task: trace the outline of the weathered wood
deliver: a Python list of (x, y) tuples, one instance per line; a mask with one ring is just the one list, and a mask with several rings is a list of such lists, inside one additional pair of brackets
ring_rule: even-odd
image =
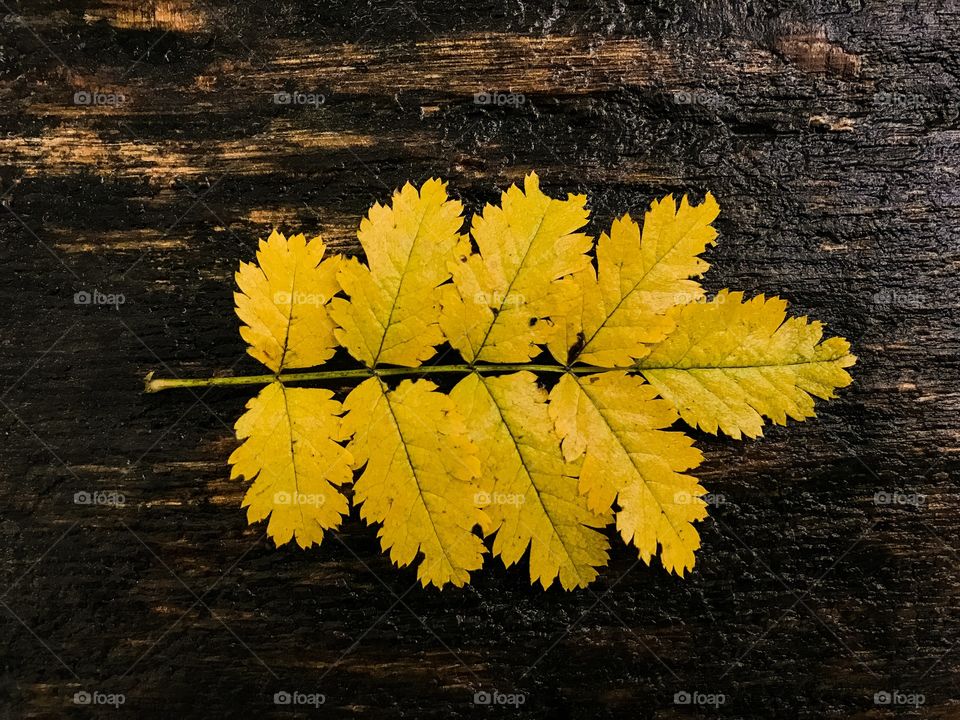
[[(960, 8), (954, 2), (680, 3), (355, 3), (9, 0), (0, 4), (0, 295), (1, 444), (0, 449), (0, 717), (227, 717), (257, 715), (440, 718), (476, 713), (474, 692), (524, 693), (523, 713), (537, 717), (958, 718), (958, 448), (960, 444), (960, 194), (956, 185), (960, 156)], [(151, 368), (184, 376), (260, 371), (244, 354), (232, 310), (232, 272), (273, 225), (323, 233), (339, 251), (355, 252), (355, 227), (368, 206), (405, 181), (442, 175), (472, 212), (533, 167), (551, 192), (587, 192), (595, 229), (667, 192), (715, 193), (723, 208), (707, 286), (778, 294), (854, 342), (856, 382), (812, 422), (771, 429), (762, 441), (743, 443), (703, 436), (704, 484), (722, 499), (706, 523), (696, 572), (684, 581), (647, 567), (616, 541), (610, 566), (588, 592), (529, 588), (524, 568), (507, 572), (492, 561), (465, 590), (424, 591), (380, 554), (374, 531), (353, 517), (318, 550), (272, 549), (239, 509), (243, 487), (226, 479), (233, 424), (249, 394), (244, 389), (143, 396), (141, 378)], [(276, 707), (272, 695), (281, 690), (326, 694), (323, 709)], [(80, 690), (125, 694), (122, 710), (73, 704)], [(921, 708), (874, 704), (874, 692), (897, 691), (926, 697)], [(119, 491), (124, 507), (74, 504), (75, 492)], [(720, 708), (674, 704), (680, 691), (724, 694)], [(119, 308), (74, 304), (74, 292), (123, 294)], [(924, 495), (919, 505), (877, 504), (877, 491)], [(508, 105), (474, 103), (482, 92), (515, 93)], [(279, 92), (315, 95), (311, 104), (275, 104)]]

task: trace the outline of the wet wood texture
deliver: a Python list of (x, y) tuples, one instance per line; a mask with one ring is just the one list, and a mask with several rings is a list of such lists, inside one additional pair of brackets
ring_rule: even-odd
[[(958, 450), (960, 446), (960, 126), (960, 7), (954, 2), (565, 2), (288, 2), (3, 0), (0, 4), (0, 430), (0, 717), (447, 717), (521, 714), (541, 718), (813, 718), (960, 717)], [(573, 593), (529, 587), (524, 568), (505, 571), (494, 561), (464, 590), (424, 590), (380, 554), (375, 533), (354, 516), (318, 550), (273, 549), (239, 508), (243, 488), (226, 478), (233, 424), (249, 394), (244, 389), (141, 395), (144, 373), (184, 376), (260, 372), (244, 351), (232, 310), (232, 274), (272, 226), (323, 233), (336, 249), (353, 253), (360, 215), (405, 181), (444, 176), (472, 212), (534, 168), (550, 191), (588, 193), (594, 230), (668, 192), (715, 193), (723, 208), (707, 286), (777, 294), (854, 342), (856, 383), (810, 422), (771, 429), (755, 443), (702, 436), (704, 484), (716, 495), (695, 574), (679, 581), (614, 542), (611, 563), (591, 589)], [(279, 691), (325, 695), (323, 707), (274, 705)], [(475, 692), (523, 694), (523, 707), (475, 705)], [(74, 703), (77, 692), (124, 695), (122, 708)], [(123, 506), (76, 504), (75, 493), (122, 493)], [(75, 292), (123, 295), (119, 306), (74, 304)], [(683, 692), (716, 696), (714, 705), (676, 703)], [(477, 104), (483, 92), (502, 93), (503, 104)]]

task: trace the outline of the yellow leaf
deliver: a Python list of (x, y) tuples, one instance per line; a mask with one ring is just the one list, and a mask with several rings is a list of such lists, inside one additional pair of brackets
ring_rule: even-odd
[(458, 234), (463, 223), (461, 202), (447, 199), (446, 184), (432, 178), (418, 190), (408, 183), (394, 195), (392, 206), (374, 205), (361, 223), (358, 238), (366, 256), (367, 266), (352, 258), (344, 264), (337, 278), (350, 300), (338, 298), (331, 303), (331, 313), (338, 326), (336, 337), (352, 356), (368, 366), (383, 364), (415, 366), (432, 357), (443, 336), (439, 326), (438, 286), (450, 277), (448, 266), (457, 255), (465, 252), (469, 244)]
[(424, 586), (430, 583), (440, 587), (449, 582), (459, 587), (469, 581), (469, 571), (481, 568), (484, 545), (472, 528), (488, 523), (484, 513), (477, 506), (479, 462), (463, 421), (449, 397), (435, 391), (436, 386), (427, 380), (405, 381), (390, 392), (379, 378), (370, 378), (355, 388), (345, 400), (344, 431), (353, 437), (349, 445), (356, 469), (367, 465), (355, 485), (355, 501), (361, 505), (361, 517), (369, 523), (383, 523), (379, 533), (382, 547), (398, 566), (409, 565), (421, 551), (424, 557), (417, 574)]
[(338, 442), (346, 439), (341, 429), (341, 406), (327, 389), (287, 388), (275, 380), (248, 402), (246, 411), (236, 423), (236, 434), (243, 442), (230, 456), (231, 478), (244, 477), (252, 482), (242, 504), (248, 508), (248, 521), (252, 523), (270, 517), (267, 531), (279, 547), (294, 538), (303, 549), (322, 542), (324, 529), (338, 527), (342, 515), (347, 514), (347, 500), (337, 488), (352, 481), (351, 456)]
[[(257, 265), (243, 264), (238, 275), (237, 311), (250, 352), (276, 372), (275, 380), (250, 402), (235, 428), (242, 445), (231, 455), (232, 475), (253, 479), (244, 501), (251, 522), (270, 517), (268, 531), (280, 545), (294, 537), (303, 547), (321, 541), (324, 529), (337, 526), (348, 506), (339, 489), (359, 473), (353, 496), (366, 523), (380, 525), (381, 546), (398, 566), (415, 565), (422, 584), (463, 586), (483, 563), (485, 534), (507, 568), (528, 558), (531, 583), (570, 589), (587, 586), (607, 560), (608, 542), (603, 530), (611, 521), (647, 564), (658, 554), (665, 569), (682, 576), (693, 567), (700, 539), (694, 524), (706, 516), (704, 490), (690, 473), (703, 459), (688, 436), (670, 428), (678, 418), (710, 432), (758, 436), (767, 418), (778, 423), (813, 416), (815, 397), (828, 398), (851, 381), (847, 369), (856, 362), (845, 339), (823, 339), (821, 323), (787, 317), (784, 301), (724, 292), (708, 303), (697, 279), (709, 266), (700, 256), (715, 240), (718, 205), (711, 194), (698, 206), (669, 196), (652, 203), (642, 226), (624, 214), (596, 242), (582, 231), (588, 219), (585, 195), (552, 198), (541, 191), (537, 175), (532, 173), (472, 219), (469, 236), (463, 236), (462, 208), (439, 179), (396, 191), (389, 206), (374, 205), (357, 232), (366, 260), (323, 259), (323, 242), (273, 233), (260, 247)], [(262, 382), (261, 375), (246, 378), (150, 379), (146, 390)], [(341, 406), (327, 390), (288, 389), (283, 382), (359, 381)], [(297, 374), (288, 369), (316, 365), (330, 358), (338, 342), (359, 362), (350, 367)], [(432, 374), (459, 379), (448, 396), (427, 380), (403, 380), (391, 391), (385, 379)], [(445, 341), (467, 360), (422, 367)], [(528, 363), (546, 349), (560, 364)], [(534, 372), (560, 380), (546, 393)]]
[(563, 314), (577, 291), (571, 278), (561, 279), (588, 266), (591, 237), (575, 232), (586, 224), (588, 213), (583, 195), (569, 195), (566, 200), (553, 199), (541, 192), (537, 175), (532, 173), (525, 178), (523, 192), (513, 184), (502, 196), (500, 207), (487, 205), (481, 216), (474, 218), (471, 233), (480, 253), (469, 255), (466, 247), (451, 268), (454, 284), (441, 289), (441, 326), (448, 340), (468, 361), (505, 362), (523, 362), (540, 353), (539, 344), (548, 342), (555, 324), (547, 319), (554, 314)]
[(788, 417), (799, 420), (815, 416), (813, 396), (825, 399), (833, 397), (835, 389), (848, 385), (852, 381), (845, 369), (857, 361), (849, 351), (849, 343), (841, 338), (831, 338), (821, 342), (823, 331), (822, 323), (786, 317), (786, 302), (778, 298), (765, 299), (762, 295), (744, 302), (743, 293), (722, 291), (713, 301), (690, 304), (673, 310), (676, 329), (637, 364), (644, 376), (662, 396), (673, 404), (686, 422), (713, 434), (719, 429), (737, 439), (744, 435), (756, 437), (762, 434), (763, 416), (783, 425)]
[(673, 325), (663, 314), (672, 306), (691, 302), (704, 296), (701, 286), (690, 278), (700, 276), (710, 266), (698, 256), (715, 240), (717, 233), (711, 224), (719, 214), (719, 206), (709, 192), (703, 203), (691, 207), (685, 195), (678, 208), (672, 196), (653, 202), (645, 217), (642, 234), (639, 226), (628, 214), (613, 222), (610, 233), (601, 234), (597, 246), (597, 272), (590, 266), (575, 276), (580, 291), (550, 343), (551, 354), (565, 364), (572, 348), (575, 359), (585, 363), (607, 367), (624, 367), (647, 354), (650, 344), (662, 340)]
[(616, 499), (620, 507), (616, 517), (618, 529), (625, 541), (637, 546), (641, 559), (648, 563), (660, 544), (662, 566), (680, 575), (694, 566), (694, 551), (700, 547), (699, 536), (692, 523), (706, 517), (705, 503), (699, 498), (705, 492), (695, 478), (682, 473), (699, 465), (703, 457), (684, 433), (664, 431), (679, 418), (669, 402), (655, 398), (657, 392), (640, 378), (619, 371), (583, 376), (565, 373), (550, 392), (549, 410), (562, 441), (563, 454), (569, 462), (583, 458), (580, 474), (580, 491), (585, 495), (592, 511), (606, 511)]
[(591, 512), (577, 488), (577, 466), (564, 461), (546, 403), (546, 393), (536, 385), (536, 377), (527, 371), (500, 377), (487, 377), (472, 373), (460, 381), (451, 393), (451, 398), (464, 415), (472, 438), (479, 448), (484, 477), (483, 498), (490, 521), (484, 528), (487, 534), (497, 531), (493, 550), (508, 567), (519, 561), (529, 546), (531, 583), (539, 582), (547, 589), (556, 578), (566, 590), (588, 585), (598, 575), (595, 568), (606, 564), (608, 543), (605, 537), (593, 529), (606, 526), (609, 512)]
[(326, 248), (319, 235), (308, 242), (302, 234), (286, 238), (275, 230), (266, 241), (260, 241), (256, 264), (242, 263), (235, 279), (241, 291), (234, 294), (237, 314), (243, 323), (239, 333), (249, 345), (247, 352), (276, 372), (291, 368), (302, 368), (322, 364), (333, 355), (337, 344), (333, 324), (325, 305), (339, 289), (336, 276), (341, 264), (340, 255), (322, 260)]

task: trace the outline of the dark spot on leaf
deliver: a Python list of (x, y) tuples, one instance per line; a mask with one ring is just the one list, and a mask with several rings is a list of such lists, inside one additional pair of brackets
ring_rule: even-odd
[(567, 362), (570, 363), (577, 357), (584, 347), (586, 339), (584, 334), (582, 331), (577, 333), (577, 338), (575, 342), (568, 352)]

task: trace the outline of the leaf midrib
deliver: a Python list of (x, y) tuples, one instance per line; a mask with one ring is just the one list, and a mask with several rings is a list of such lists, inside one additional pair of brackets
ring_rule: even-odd
[(411, 457), (406, 440), (389, 397), (389, 391), (383, 381), (378, 379), (379, 387), (394, 424), (406, 457), (420, 500), (424, 507), (437, 543), (450, 570), (451, 577), (455, 574), (455, 570), (465, 570), (452, 562), (437, 529), (430, 507), (425, 499), (415, 465)]
[[(299, 501), (299, 474), (296, 461), (297, 457), (295, 449), (293, 422), (289, 407), (289, 402), (287, 396), (287, 390), (282, 383), (278, 383), (280, 387), (284, 404), (284, 411), (287, 422), (293, 482), (296, 495), (296, 504), (300, 517), (300, 527), (305, 529), (307, 527), (303, 514), (303, 509), (302, 505)], [(294, 536), (296, 535), (296, 531), (294, 531)]]
[[(551, 205), (555, 201), (551, 200), (545, 207), (536, 228), (530, 237), (529, 241), (516, 271), (508, 284), (507, 288), (503, 295), (492, 322), (488, 326), (484, 335), (479, 344), (478, 348), (474, 354), (474, 361), (479, 360), (490, 334), (502, 315), (504, 306), (506, 303), (512, 289), (524, 268), (525, 264), (542, 228)], [(507, 228), (512, 227), (509, 219), (507, 219)]]
[[(290, 334), (293, 318), (295, 302), (295, 291), (298, 267), (295, 260), (291, 279), (290, 290), (290, 305), (287, 320), (281, 356), (277, 370), (278, 374), (283, 369), (285, 360), (289, 347), (289, 342)], [(286, 396), (284, 398), (286, 404)]]
[[(683, 542), (680, 532), (674, 524), (672, 519), (666, 510), (663, 504), (651, 488), (650, 484), (632, 461), (632, 454), (626, 447), (618, 434), (613, 428), (595, 399), (587, 390), (576, 375), (570, 374), (583, 394), (591, 403), (610, 434), (614, 437), (625, 454), (634, 470), (635, 474), (640, 480), (654, 499), (662, 515), (666, 518), (678, 541)], [(618, 488), (617, 492), (618, 496), (623, 488)], [(671, 472), (675, 472), (671, 466)]]
[[(626, 299), (632, 295), (651, 272), (665, 262), (666, 258), (672, 254), (683, 241), (687, 239), (697, 226), (693, 226), (650, 266), (631, 288), (625, 293), (610, 312), (604, 319), (590, 337), (584, 343), (576, 357), (578, 357), (586, 351), (589, 345), (626, 300)], [(642, 251), (642, 242), (643, 238), (641, 229), (641, 236), (640, 243)], [(600, 272), (598, 266), (598, 286)], [(699, 259), (699, 254), (695, 255)]]
[[(393, 297), (389, 313), (386, 322), (383, 327), (383, 331), (377, 351), (372, 360), (372, 364), (376, 365), (379, 360), (383, 350), (383, 346), (387, 335), (392, 324), (393, 317), (402, 291), (404, 282), (410, 273), (409, 270), (410, 262), (423, 228), (423, 222), (429, 208), (425, 204), (417, 223), (416, 233), (412, 241), (405, 261), (396, 292)], [(397, 227), (395, 220), (393, 228)]]
[[(507, 431), (525, 473), (541, 507), (550, 524), (553, 533), (559, 541), (569, 562), (581, 584), (585, 586), (589, 583), (582, 577), (577, 563), (568, 549), (565, 541), (557, 530), (558, 526), (542, 499), (540, 490), (533, 481), (532, 471), (527, 465), (526, 461), (511, 427), (504, 416), (501, 408), (482, 375), (476, 373), (499, 415), (503, 426)], [(557, 578), (559, 582), (559, 569)], [(532, 553), (532, 546), (529, 551)], [(540, 538), (535, 538), (541, 542)]]

